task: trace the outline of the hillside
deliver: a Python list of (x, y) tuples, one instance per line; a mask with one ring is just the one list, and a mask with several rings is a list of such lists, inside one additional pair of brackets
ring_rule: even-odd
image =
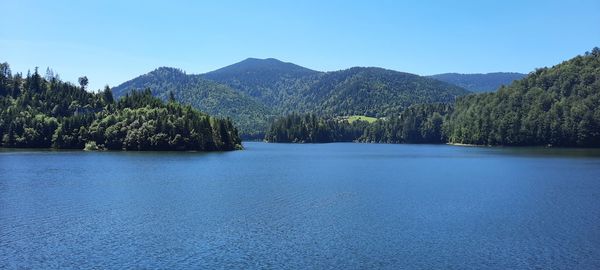
[(458, 97), (470, 93), (464, 89), (436, 80), (412, 74), (377, 68), (354, 67), (346, 70), (326, 73), (306, 91), (301, 93), (299, 100), (294, 102), (297, 107), (291, 107), (298, 111), (315, 112), (328, 115), (362, 115), (380, 117), (398, 113), (413, 104), (445, 102), (452, 102)]
[(495, 72), (497, 73), (475, 74), (470, 74), (448, 73), (433, 75), (429, 77), (455, 85), (476, 93), (483, 92), (491, 92), (495, 91), (503, 85), (510, 85), (513, 81), (521, 79), (528, 74), (503, 72)]
[(202, 75), (205, 78), (228, 86), (257, 99), (267, 106), (277, 109), (283, 109), (282, 106), (295, 97), (302, 91), (306, 89), (319, 78), (322, 72), (312, 70), (290, 63), (283, 62), (274, 58), (263, 59), (249, 58), (242, 61)]
[(340, 71), (326, 72), (320, 72), (308, 69), (291, 63), (287, 63), (274, 59), (250, 59), (201, 75), (205, 78), (228, 85), (232, 88), (256, 98), (280, 114), (285, 114), (295, 112), (316, 112), (323, 114), (343, 116), (356, 114), (371, 116), (384, 116), (390, 113), (400, 112), (404, 108), (417, 103), (442, 102), (451, 102), (458, 96), (464, 95), (469, 92), (453, 85), (417, 75), (378, 68), (370, 68), (356, 67)]
[(467, 96), (458, 100), (453, 113), (447, 124), (447, 135), (450, 142), (455, 143), (494, 145), (538, 145), (571, 146), (600, 146), (600, 49), (594, 48), (593, 52), (569, 60), (550, 68), (539, 68), (526, 77), (500, 89), (495, 93), (482, 94)]
[(198, 75), (190, 75), (186, 74), (180, 70), (173, 68), (161, 67), (147, 74), (140, 76), (111, 89), (117, 98), (136, 89), (144, 89), (149, 88), (154, 96), (166, 101), (172, 92), (176, 100), (184, 104), (188, 104), (204, 112), (221, 117), (229, 117), (240, 130), (241, 133), (247, 136), (253, 136), (257, 131), (266, 130), (272, 114), (271, 109), (255, 99), (225, 85), (204, 79)]

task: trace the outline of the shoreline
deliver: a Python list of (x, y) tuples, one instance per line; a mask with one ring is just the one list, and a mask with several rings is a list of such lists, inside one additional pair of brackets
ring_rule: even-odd
[(449, 142), (444, 144), (454, 146), (471, 147), (492, 147), (494, 146), (488, 145), (481, 145), (473, 144), (457, 143), (451, 143)]
[(96, 149), (92, 150), (88, 149), (62, 148), (47, 148), (25, 147), (0, 147), (0, 153), (5, 152), (9, 152), (13, 151), (15, 152), (20, 151), (24, 152), (28, 151), (61, 152), (178, 152), (201, 153), (215, 153), (228, 152), (241, 151), (245, 150), (242, 145), (240, 148), (217, 150), (208, 150), (210, 151), (202, 150), (192, 150), (194, 149), (186, 150), (162, 150), (158, 149), (142, 150), (127, 150), (123, 149), (119, 150), (113, 149), (112, 150), (106, 149)]

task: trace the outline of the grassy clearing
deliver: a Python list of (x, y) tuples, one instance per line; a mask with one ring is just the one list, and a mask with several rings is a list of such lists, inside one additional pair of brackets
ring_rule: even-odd
[(379, 119), (373, 117), (358, 115), (351, 115), (353, 116), (349, 116), (341, 117), (342, 120), (346, 120), (350, 123), (352, 123), (355, 121), (365, 121), (369, 123), (372, 123)]

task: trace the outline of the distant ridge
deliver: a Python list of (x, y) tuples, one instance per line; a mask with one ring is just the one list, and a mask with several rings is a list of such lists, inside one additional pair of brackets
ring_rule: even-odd
[(288, 62), (284, 62), (274, 58), (259, 59), (257, 58), (248, 58), (244, 60), (204, 74), (205, 77), (215, 79), (225, 75), (229, 75), (243, 73), (250, 73), (254, 74), (260, 72), (266, 72), (275, 73), (279, 75), (287, 74), (296, 76), (317, 73), (319, 72)]
[(514, 81), (524, 78), (527, 74), (508, 72), (496, 72), (492, 73), (484, 73), (486, 74), (479, 73), (471, 74), (449, 73), (440, 74), (429, 76), (429, 77), (449, 83), (459, 86), (473, 92), (491, 92), (495, 91), (503, 85), (509, 85)]

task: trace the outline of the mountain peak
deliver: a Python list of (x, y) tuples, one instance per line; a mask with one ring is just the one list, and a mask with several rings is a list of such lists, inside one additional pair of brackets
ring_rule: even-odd
[(175, 74), (182, 75), (186, 75), (186, 72), (181, 69), (172, 67), (168, 67), (165, 66), (157, 68), (156, 69), (150, 72), (150, 74), (154, 73), (154, 74), (158, 73), (159, 74), (166, 74), (177, 75)]
[(302, 75), (316, 73), (318, 72), (292, 63), (286, 62), (273, 58), (267, 58), (263, 59), (257, 58), (248, 58), (239, 62), (222, 68), (205, 74), (205, 76), (210, 77), (218, 76), (226, 74), (251, 74), (268, 72), (269, 73), (297, 75)]
[[(156, 82), (169, 81), (183, 81), (188, 79), (188, 75), (182, 70), (178, 68), (168, 67), (163, 66), (155, 69), (147, 73), (125, 82), (119, 85), (112, 88), (113, 93), (115, 97), (119, 97), (124, 95), (130, 91), (138, 89), (143, 89)], [(153, 89), (154, 92), (158, 89)]]
[(244, 60), (239, 62), (239, 63), (248, 62), (263, 62), (280, 63), (286, 63), (282, 61), (275, 58), (259, 58), (249, 57)]

